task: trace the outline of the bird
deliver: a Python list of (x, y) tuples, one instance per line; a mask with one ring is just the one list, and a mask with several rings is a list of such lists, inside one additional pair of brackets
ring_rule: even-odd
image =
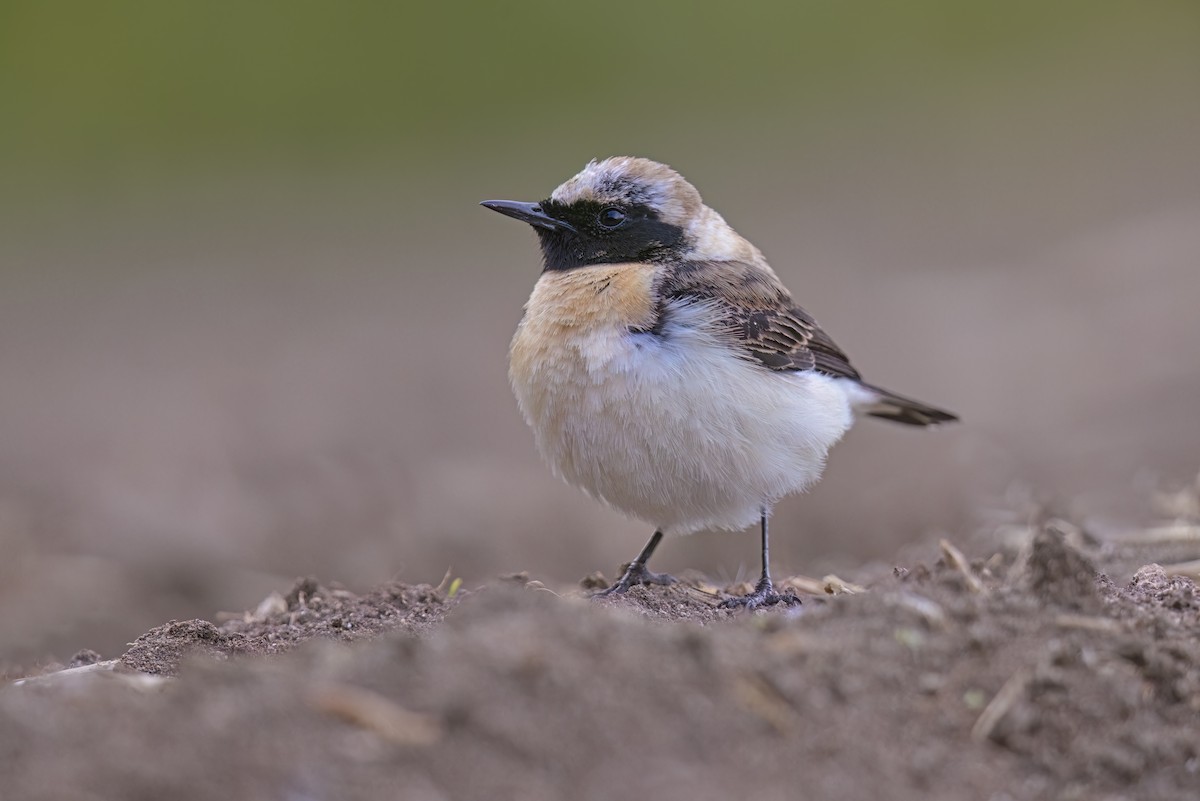
[(537, 449), (556, 475), (610, 506), (655, 528), (651, 538), (615, 583), (596, 595), (621, 595), (638, 584), (669, 585), (675, 578), (648, 570), (647, 563), (664, 536), (714, 529), (741, 530), (759, 523), (762, 572), (749, 594), (724, 598), (722, 606), (751, 608), (800, 602), (794, 594), (778, 592), (770, 575), (768, 518), (777, 501), (809, 488), (821, 476), (829, 450), (862, 414), (921, 428), (956, 421), (957, 415), (865, 382), (841, 348), (794, 299), (757, 247), (741, 236), (671, 167), (645, 158), (620, 156), (593, 161), (538, 203), (488, 199), (480, 205), (532, 226), (540, 244), (543, 265), (509, 348), (509, 378), (522, 415), (532, 431)]

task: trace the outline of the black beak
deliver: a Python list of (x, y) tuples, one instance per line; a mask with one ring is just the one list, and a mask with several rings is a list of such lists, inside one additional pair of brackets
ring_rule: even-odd
[(480, 205), (510, 217), (520, 220), (538, 228), (551, 231), (567, 231), (576, 232), (575, 228), (568, 223), (553, 217), (545, 213), (539, 204), (504, 200), (483, 201)]

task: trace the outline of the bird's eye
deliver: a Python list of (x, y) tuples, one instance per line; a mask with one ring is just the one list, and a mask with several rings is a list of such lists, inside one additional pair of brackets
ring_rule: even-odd
[(620, 225), (626, 218), (625, 213), (616, 208), (608, 208), (599, 213), (599, 221), (602, 226), (609, 228), (614, 228)]

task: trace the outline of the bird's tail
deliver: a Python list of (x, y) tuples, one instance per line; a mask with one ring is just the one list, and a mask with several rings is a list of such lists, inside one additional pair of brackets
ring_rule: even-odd
[(861, 384), (861, 387), (871, 393), (870, 399), (859, 407), (861, 411), (869, 415), (903, 424), (926, 427), (957, 421), (957, 415), (893, 393), (887, 390), (868, 384)]

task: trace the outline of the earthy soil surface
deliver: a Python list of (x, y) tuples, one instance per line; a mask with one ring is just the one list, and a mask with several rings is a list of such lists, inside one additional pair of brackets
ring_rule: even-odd
[(799, 607), (732, 612), (716, 607), (724, 591), (693, 574), (674, 587), (637, 588), (621, 599), (591, 602), (581, 588), (555, 588), (516, 575), (481, 588), (388, 585), (361, 596), (306, 579), (247, 613), (211, 621), (170, 622), (143, 635), (117, 660), (82, 651), (67, 667), (0, 688), (0, 799), (581, 799), (644, 798), (867, 799), (1184, 799), (1200, 793), (1200, 594), (1191, 580), (1152, 563), (1200, 557), (1200, 540), (1192, 530), (1140, 543), (1099, 543), (1070, 524), (1052, 521), (993, 542), (928, 549), (927, 558), (857, 585), (834, 578), (790, 581), (805, 600)]

